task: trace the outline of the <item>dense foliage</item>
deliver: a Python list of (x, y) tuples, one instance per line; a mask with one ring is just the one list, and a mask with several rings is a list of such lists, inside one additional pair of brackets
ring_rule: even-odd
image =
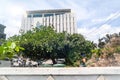
[(26, 33), (22, 34), (19, 36), (14, 36), (8, 39), (11, 41), (19, 41), (19, 45), (25, 49), (22, 54), (24, 57), (28, 57), (34, 60), (41, 60), (50, 59), (54, 62), (52, 63), (55, 64), (57, 59), (62, 58), (66, 59), (65, 60), (65, 64), (73, 66), (76, 66), (80, 64), (75, 64), (75, 62), (79, 60), (79, 61), (84, 57), (90, 58), (90, 57), (92, 53), (91, 54), (91, 49), (95, 48), (94, 47), (94, 44), (91, 42), (87, 40), (85, 40), (85, 38), (80, 34), (69, 34), (65, 32), (59, 33), (55, 32), (52, 27), (48, 27), (42, 26), (40, 28), (36, 28), (31, 31), (29, 31)]
[[(54, 65), (55, 64), (57, 63), (57, 59), (65, 59), (65, 64), (69, 66), (80, 66), (81, 62), (83, 62), (87, 63), (86, 60), (88, 60), (88, 64), (89, 63), (90, 59), (92, 62), (90, 62), (91, 63), (97, 63), (98, 60), (98, 65), (101, 58), (102, 61), (102, 58), (108, 59), (112, 57), (117, 53), (120, 53), (120, 33), (108, 34), (106, 34), (106, 36), (98, 40), (99, 41), (98, 46), (98, 47), (92, 42), (85, 39), (83, 35), (79, 34), (71, 34), (64, 32), (58, 33), (51, 27), (41, 26), (36, 28), (35, 28), (25, 33), (21, 33), (21, 35), (15, 35), (6, 40), (2, 39), (0, 41), (0, 59), (11, 58), (15, 55), (21, 55), (26, 58), (29, 58), (33, 60), (44, 60), (51, 59)], [(92, 61), (92, 59), (94, 59), (96, 60), (94, 60)], [(93, 61), (97, 61), (95, 62)], [(92, 55), (92, 58), (91, 57)]]
[(15, 54), (19, 54), (20, 50), (21, 51), (25, 49), (17, 45), (17, 42), (5, 41), (7, 42), (3, 42), (0, 47), (0, 59), (10, 58), (11, 59)]

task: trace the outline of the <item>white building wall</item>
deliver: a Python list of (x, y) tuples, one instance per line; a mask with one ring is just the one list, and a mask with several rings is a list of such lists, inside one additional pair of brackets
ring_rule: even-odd
[(43, 24), (45, 27), (45, 17), (43, 17), (42, 21), (43, 19)]
[(62, 15), (60, 15), (60, 32), (63, 32), (63, 24), (62, 19)]
[(76, 20), (74, 14), (70, 13), (61, 14), (59, 15), (55, 15), (55, 12), (54, 14), (53, 12), (54, 16), (52, 16), (44, 17), (44, 14), (42, 14), (42, 17), (32, 17), (30, 18), (24, 17), (22, 21), (22, 25), (21, 30), (22, 28), (25, 32), (35, 27), (36, 27), (36, 23), (38, 22), (42, 25), (47, 26), (53, 26), (54, 28), (57, 32), (61, 32), (65, 31), (71, 34), (76, 33), (77, 33)]
[(21, 33), (24, 32), (25, 28), (25, 18), (23, 16), (22, 19), (20, 31)]
[(47, 21), (46, 19), (47, 23), (46, 21), (46, 26), (49, 26), (49, 17), (46, 17)]
[(30, 19), (30, 29), (31, 29), (35, 28), (34, 24), (34, 20), (33, 15), (31, 15), (32, 17)]
[(70, 33), (70, 23), (69, 12), (67, 15), (67, 32)]
[(75, 16), (73, 16), (73, 20), (74, 26), (73, 24), (74, 33), (77, 33), (77, 27), (76, 20)]
[(57, 26), (57, 32), (59, 32), (59, 15), (55, 16), (57, 17), (57, 21), (56, 24), (57, 22), (56, 28)]
[(52, 21), (53, 17), (52, 16), (48, 17), (50, 18), (50, 24), (48, 25), (53, 26), (53, 19)]
[(47, 17), (45, 17), (45, 26), (47, 26)]
[(53, 20), (53, 24), (55, 31), (57, 29), (56, 26), (56, 17), (54, 13)]
[(73, 17), (71, 13), (71, 18), (70, 19), (71, 23), (70, 21), (71, 25), (71, 32), (73, 35), (74, 32), (74, 28), (73, 30), (74, 26), (73, 28), (74, 24)]
[(75, 32), (73, 33), (77, 33), (77, 23), (75, 22), (77, 22), (75, 17), (73, 18), (75, 18), (74, 22), (75, 26), (74, 24)]
[(27, 27), (27, 31), (30, 30), (31, 22), (30, 20), (32, 19), (28, 18), (27, 19), (27, 25), (26, 23)]
[(70, 35), (71, 33), (71, 26), (72, 28), (71, 23), (71, 14), (69, 14), (69, 25)]
[(66, 28), (66, 14), (64, 14), (63, 17), (63, 21), (64, 25), (63, 23), (64, 27), (64, 31), (68, 30)]
[(25, 33), (27, 30), (27, 18), (24, 18), (24, 21), (22, 27), (24, 28), (22, 29)]

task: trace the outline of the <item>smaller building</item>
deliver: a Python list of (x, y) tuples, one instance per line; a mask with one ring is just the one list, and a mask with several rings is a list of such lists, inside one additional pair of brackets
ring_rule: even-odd
[(7, 27), (1, 24), (0, 25), (0, 39), (5, 39), (6, 38), (6, 34), (4, 33), (4, 29)]

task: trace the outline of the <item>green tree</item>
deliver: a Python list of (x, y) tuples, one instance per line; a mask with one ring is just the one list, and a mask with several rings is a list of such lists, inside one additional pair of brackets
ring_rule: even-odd
[(74, 63), (77, 61), (81, 60), (83, 57), (83, 53), (85, 58), (86, 55), (86, 57), (90, 57), (91, 55), (91, 49), (93, 49), (93, 43), (87, 40), (85, 40), (84, 36), (80, 34), (69, 34), (65, 32), (59, 33), (58, 34), (55, 30), (54, 31), (52, 27), (41, 26), (40, 28), (36, 28), (32, 30), (20, 35), (21, 36), (14, 36), (13, 39), (11, 37), (11, 40), (15, 40), (19, 40), (19, 45), (26, 49), (23, 51), (23, 55), (24, 57), (28, 57), (34, 60), (40, 60), (51, 59), (53, 62), (53, 64), (56, 64), (56, 59), (60, 58), (64, 58), (65, 59), (65, 63), (68, 65), (75, 66)]

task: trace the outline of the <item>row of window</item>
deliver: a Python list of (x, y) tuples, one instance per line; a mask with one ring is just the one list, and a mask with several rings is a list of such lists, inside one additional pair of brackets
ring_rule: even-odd
[[(30, 18), (31, 17), (42, 17), (42, 14), (29, 14), (26, 16)], [(54, 15), (55, 14), (44, 14), (43, 16), (45, 17), (54, 16)], [(59, 15), (63, 14), (65, 13), (56, 13), (55, 15)]]

